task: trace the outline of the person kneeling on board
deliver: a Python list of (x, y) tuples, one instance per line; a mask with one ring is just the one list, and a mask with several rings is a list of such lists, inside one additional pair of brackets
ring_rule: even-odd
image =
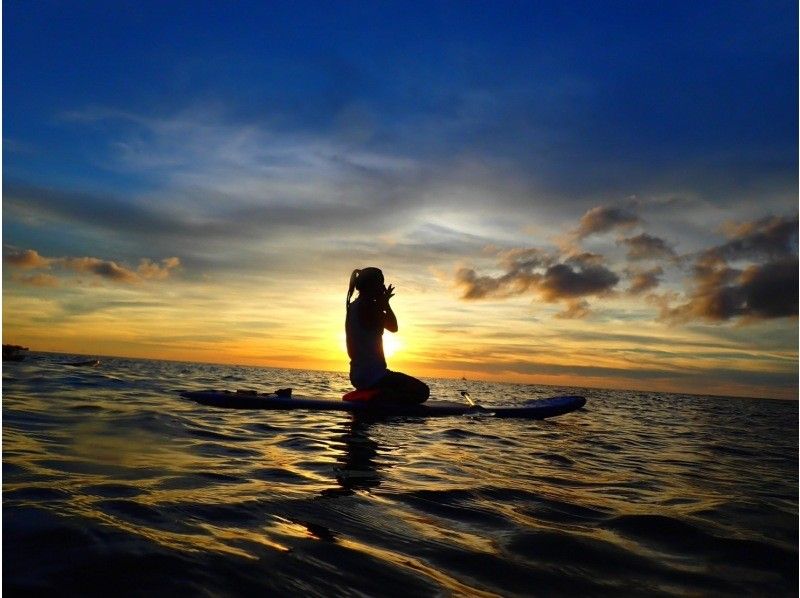
[[(383, 272), (377, 268), (355, 269), (351, 275), (346, 302), (346, 320), (345, 325), (348, 354), (350, 358), (350, 381), (357, 390), (346, 395), (344, 400), (360, 400), (400, 402), (418, 404), (429, 399), (430, 389), (426, 384), (409, 375), (387, 369), (383, 348), (383, 334), (385, 329), (393, 333), (398, 331), (397, 319), (389, 303), (394, 294), (394, 286), (385, 287)], [(351, 302), (354, 289), (359, 291), (358, 297)]]

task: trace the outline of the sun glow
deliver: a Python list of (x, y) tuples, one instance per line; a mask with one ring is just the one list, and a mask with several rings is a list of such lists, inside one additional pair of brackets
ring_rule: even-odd
[(391, 334), (384, 333), (383, 338), (383, 343), (384, 355), (387, 359), (391, 357), (401, 350), (403, 345), (399, 338), (395, 334)]
[[(387, 359), (395, 355), (404, 348), (404, 343), (396, 334), (385, 332), (382, 336), (384, 355)], [(338, 335), (339, 343), (339, 352), (346, 360), (347, 356), (347, 349), (346, 334), (342, 332)]]

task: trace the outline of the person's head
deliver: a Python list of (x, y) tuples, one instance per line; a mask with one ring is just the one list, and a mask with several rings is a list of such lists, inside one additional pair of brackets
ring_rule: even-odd
[(357, 269), (352, 272), (346, 301), (348, 305), (355, 289), (358, 290), (360, 296), (371, 297), (375, 297), (384, 291), (384, 279), (382, 271), (379, 268), (371, 267), (361, 269)]

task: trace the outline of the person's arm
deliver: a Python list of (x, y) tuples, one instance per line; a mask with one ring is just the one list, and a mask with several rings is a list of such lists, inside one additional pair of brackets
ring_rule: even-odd
[(385, 293), (383, 303), (383, 327), (390, 332), (395, 333), (398, 331), (398, 326), (397, 319), (388, 301), (394, 296), (394, 287), (390, 284)]
[(385, 329), (391, 332), (397, 332), (398, 328), (397, 318), (388, 302), (394, 294), (394, 287), (391, 285), (385, 290), (383, 295), (371, 301), (359, 301), (359, 317), (361, 324), (365, 329), (372, 330), (380, 330)]

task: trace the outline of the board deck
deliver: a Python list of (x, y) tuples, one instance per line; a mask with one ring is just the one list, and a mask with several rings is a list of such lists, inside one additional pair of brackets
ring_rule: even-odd
[(470, 406), (460, 402), (451, 401), (431, 400), (419, 405), (405, 405), (393, 403), (350, 402), (320, 399), (298, 396), (288, 397), (279, 397), (274, 394), (260, 394), (213, 390), (180, 392), (181, 396), (203, 405), (232, 409), (291, 410), (300, 409), (320, 411), (339, 411), (386, 416), (412, 416), (435, 417), (461, 415), (482, 414), (498, 417), (540, 419), (561, 415), (577, 410), (585, 405), (586, 399), (580, 396), (563, 396), (531, 400), (521, 405), (509, 406)]

